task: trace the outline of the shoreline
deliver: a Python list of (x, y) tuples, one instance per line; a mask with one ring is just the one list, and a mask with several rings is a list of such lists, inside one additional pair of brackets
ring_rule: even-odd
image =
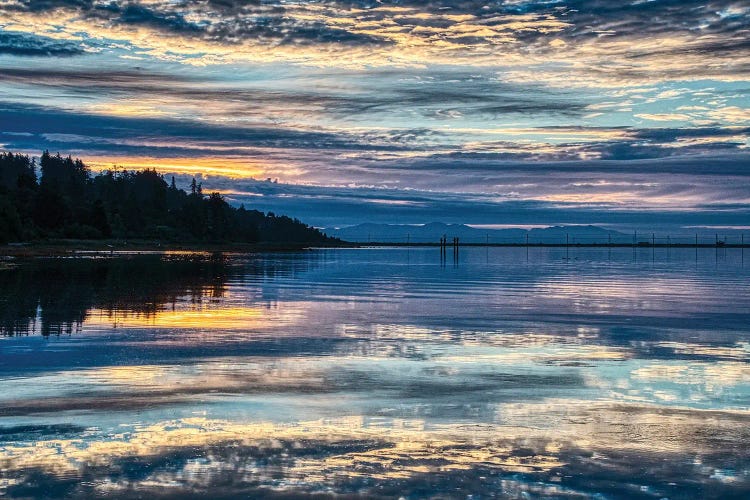
[(50, 240), (32, 242), (12, 243), (0, 245), (0, 257), (10, 258), (74, 256), (78, 254), (101, 253), (158, 253), (162, 252), (215, 253), (248, 253), (271, 252), (290, 252), (306, 250), (312, 248), (338, 248), (348, 246), (339, 244), (283, 243), (265, 243), (259, 244), (237, 243), (191, 243), (185, 242), (179, 243), (144, 240)]
[[(314, 249), (357, 249), (395, 247), (403, 248), (440, 247), (438, 242), (417, 243), (389, 242), (345, 242), (329, 244), (318, 244), (271, 243), (259, 244), (237, 243), (178, 243), (147, 240), (54, 240), (5, 244), (0, 246), (0, 257), (10, 258), (74, 256), (78, 254), (97, 253), (158, 253), (162, 252), (215, 253), (250, 253), (273, 252), (290, 252)], [(461, 243), (458, 248), (467, 247), (553, 248), (623, 248), (644, 249), (653, 248), (724, 249), (728, 248), (737, 249), (750, 248), (750, 244), (649, 244), (611, 243), (578, 243), (572, 244), (558, 243)], [(444, 248), (454, 248), (451, 244)]]
[[(459, 243), (458, 248), (469, 247), (516, 247), (523, 248), (527, 247), (546, 248), (571, 248), (575, 247), (582, 248), (750, 248), (750, 244), (721, 244), (710, 243), (706, 244), (702, 243), (697, 244), (691, 243), (673, 243), (669, 244), (665, 243), (646, 244), (640, 243), (637, 244), (627, 243), (519, 243)], [(360, 248), (367, 247), (441, 247), (440, 243), (434, 242), (421, 243), (385, 242), (370, 242), (366, 243), (348, 243), (343, 246)], [(445, 248), (453, 248), (453, 244), (444, 244)]]

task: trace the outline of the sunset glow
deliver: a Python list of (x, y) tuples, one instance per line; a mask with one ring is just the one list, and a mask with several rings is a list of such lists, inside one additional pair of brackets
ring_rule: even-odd
[[(750, 214), (748, 173), (750, 114), (747, 34), (750, 11), (745, 3), (732, 0), (672, 2), (495, 1), (491, 2), (333, 1), (308, 0), (296, 2), (133, 1), (128, 3), (9, 0), (0, 4), (0, 148), (37, 155), (44, 149), (79, 155), (97, 168), (154, 168), (168, 176), (176, 173), (182, 186), (197, 175), (207, 189), (240, 192), (230, 202), (251, 204), (261, 210), (280, 210), (318, 226), (391, 221), (395, 216), (407, 224), (435, 221), (511, 225), (524, 211), (526, 224), (554, 223), (552, 213), (567, 221), (638, 224), (649, 221), (674, 225), (709, 224), (737, 225)], [(384, 188), (393, 196), (374, 213), (347, 205), (348, 197), (381, 199)], [(581, 185), (578, 180), (593, 177), (612, 183)], [(256, 184), (269, 177), (279, 181), (273, 187)], [(622, 209), (637, 205), (638, 213)]]

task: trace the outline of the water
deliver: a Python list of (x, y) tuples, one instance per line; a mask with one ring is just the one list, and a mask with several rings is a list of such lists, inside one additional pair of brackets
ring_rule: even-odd
[(437, 248), (331, 250), (244, 256), (173, 254), (28, 260), (0, 273), (0, 497), (210, 498), (327, 495), (422, 498), (553, 497), (633, 498), (746, 497), (750, 491), (750, 272), (741, 249), (467, 248), (443, 264)]

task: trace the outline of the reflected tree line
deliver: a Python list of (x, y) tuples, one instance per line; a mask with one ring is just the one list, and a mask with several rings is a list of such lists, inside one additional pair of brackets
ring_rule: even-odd
[(222, 257), (207, 258), (191, 256), (167, 258), (155, 255), (126, 258), (59, 259), (36, 259), (32, 265), (22, 264), (14, 268), (0, 271), (0, 334), (7, 336), (38, 332), (44, 335), (55, 335), (74, 332), (82, 325), (91, 309), (100, 309), (110, 316), (118, 312), (126, 312), (148, 317), (180, 300), (199, 302), (224, 296), (227, 279), (240, 272), (240, 268), (228, 265)]
[(39, 162), (23, 154), (0, 153), (0, 242), (33, 240), (43, 238), (102, 239), (113, 238), (139, 238), (178, 242), (305, 243), (324, 243), (334, 241), (318, 230), (290, 217), (230, 206), (218, 191), (205, 195), (200, 184), (193, 179), (188, 191), (177, 188), (173, 176), (170, 183), (155, 170), (129, 171), (105, 171), (94, 176), (81, 160), (44, 151)]
[(20, 261), (12, 267), (0, 270), (0, 336), (10, 336), (40, 333), (45, 336), (72, 333), (78, 331), (93, 309), (100, 311), (111, 319), (131, 315), (149, 318), (180, 303), (198, 304), (224, 298), (230, 282), (253, 282), (271, 280), (304, 272), (317, 265), (315, 259), (296, 259), (292, 256), (280, 259), (254, 258), (245, 260), (218, 254), (147, 254), (118, 257), (71, 258), (39, 258)]

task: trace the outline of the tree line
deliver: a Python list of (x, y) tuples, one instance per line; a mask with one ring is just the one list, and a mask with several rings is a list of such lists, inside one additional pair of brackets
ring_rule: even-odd
[(44, 151), (38, 163), (27, 155), (0, 151), (0, 242), (27, 241), (50, 238), (81, 239), (155, 239), (174, 242), (220, 242), (294, 244), (327, 243), (335, 240), (296, 219), (229, 205), (219, 192), (204, 194), (201, 185), (193, 178), (188, 192), (177, 187), (173, 176), (169, 184), (156, 170), (127, 171), (109, 170), (93, 175), (83, 161)]

